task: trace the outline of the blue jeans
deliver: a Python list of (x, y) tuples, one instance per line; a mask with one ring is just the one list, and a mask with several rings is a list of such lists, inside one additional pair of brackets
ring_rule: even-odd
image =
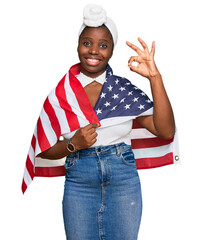
[(138, 235), (142, 211), (142, 204), (140, 180), (137, 172), (135, 159), (131, 147), (123, 143), (109, 146), (103, 146), (85, 149), (76, 152), (67, 157), (65, 165), (66, 171), (66, 176), (63, 203), (63, 213), (66, 235), (66, 239), (71, 240), (136, 240)]

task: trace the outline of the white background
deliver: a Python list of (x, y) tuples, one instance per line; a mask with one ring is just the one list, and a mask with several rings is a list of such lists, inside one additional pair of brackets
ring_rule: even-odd
[(95, 1), (75, 0), (71, 1), (65, 0), (17, 0), (8, 0), (0, 2), (0, 85), (1, 89), (0, 102), (1, 165), (0, 171), (1, 197), (0, 211), (1, 225), (0, 238), (6, 240), (14, 239), (61, 240), (65, 239), (62, 214), (62, 202), (64, 178), (46, 179), (36, 178), (23, 197), (20, 189), (26, 157), (35, 125), (43, 103), (47, 95), (73, 64), (78, 62), (77, 53), (77, 34), (82, 22), (82, 12), (85, 5), (92, 2), (100, 4), (105, 8), (109, 16), (116, 22), (119, 33), (119, 40), (110, 63), (115, 74), (127, 77), (135, 84), (150, 94), (149, 84), (147, 80), (128, 70), (127, 63), (129, 57), (135, 54), (126, 45), (124, 41), (128, 40), (139, 46), (137, 39), (140, 35), (150, 47), (153, 40), (156, 40), (156, 52), (155, 59), (162, 76), (175, 113), (175, 117), (179, 132), (180, 148), (182, 164), (176, 167), (171, 166), (157, 169), (139, 171), (142, 184), (143, 202), (143, 216), (139, 236), (139, 240), (153, 239), (158, 240), (191, 240), (202, 240), (201, 226), (202, 218), (202, 196), (201, 192), (202, 178), (202, 159), (201, 154), (202, 144), (201, 137), (202, 133), (201, 124), (202, 120), (201, 113), (201, 75), (202, 53), (201, 44), (202, 40), (201, 27), (202, 18), (200, 1), (174, 0), (167, 1), (153, 0)]

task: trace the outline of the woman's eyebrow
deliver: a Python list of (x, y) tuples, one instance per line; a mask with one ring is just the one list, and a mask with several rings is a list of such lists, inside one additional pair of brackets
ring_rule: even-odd
[[(89, 37), (84, 37), (81, 39), (86, 39), (93, 40), (93, 38)], [(99, 41), (104, 41), (109, 43), (109, 41), (105, 39), (99, 39)]]
[(109, 43), (109, 41), (105, 39), (99, 39), (99, 41), (104, 41)]

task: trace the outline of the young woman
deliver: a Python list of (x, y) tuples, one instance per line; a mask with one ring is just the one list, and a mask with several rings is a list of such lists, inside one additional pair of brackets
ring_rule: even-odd
[[(112, 20), (106, 17), (106, 13), (100, 6), (88, 5), (84, 11), (84, 23), (79, 32), (78, 55), (81, 62), (70, 69), (69, 78), (73, 78), (73, 81), (69, 80), (69, 87), (65, 85), (65, 89), (69, 105), (65, 105), (60, 98), (62, 92), (58, 86), (55, 91), (60, 107), (68, 109), (70, 113), (69, 130), (65, 132), (60, 130), (65, 139), (57, 142), (50, 147), (46, 146), (43, 150), (38, 151), (38, 157), (49, 159), (58, 159), (66, 157), (66, 177), (63, 204), (63, 214), (67, 240), (88, 240), (92, 239), (125, 240), (133, 240), (137, 239), (140, 223), (142, 210), (141, 189), (134, 156), (131, 146), (130, 134), (132, 127), (132, 122), (134, 118), (144, 127), (159, 138), (169, 139), (173, 138), (175, 131), (175, 126), (173, 112), (163, 84), (162, 78), (157, 68), (154, 60), (155, 46), (154, 41), (150, 52), (144, 40), (137, 38), (142, 46), (142, 50), (128, 41), (127, 45), (138, 54), (130, 58), (128, 64), (130, 70), (147, 78), (150, 82), (153, 99), (153, 104), (141, 90), (134, 86), (126, 79), (113, 75), (108, 63), (113, 54), (117, 39), (117, 30)], [(88, 122), (81, 116), (77, 104), (82, 109)], [(133, 66), (132, 62), (138, 62), (138, 67)], [(76, 95), (76, 100), (71, 97)]]

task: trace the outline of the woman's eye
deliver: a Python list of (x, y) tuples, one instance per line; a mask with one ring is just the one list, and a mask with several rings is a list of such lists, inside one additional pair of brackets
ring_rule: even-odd
[(86, 41), (82, 44), (84, 44), (84, 46), (90, 46), (90, 42)]
[(103, 49), (106, 49), (107, 47), (107, 45), (106, 44), (102, 44), (99, 46)]

